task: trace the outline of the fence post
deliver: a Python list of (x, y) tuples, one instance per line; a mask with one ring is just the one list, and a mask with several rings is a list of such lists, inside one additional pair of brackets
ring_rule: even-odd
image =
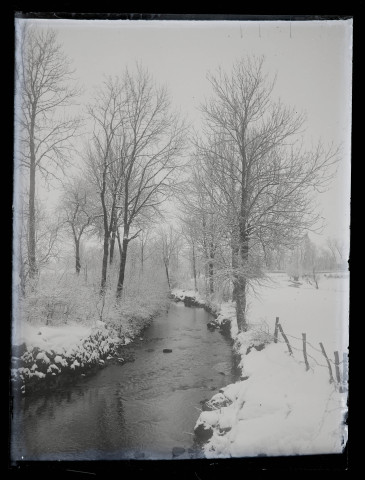
[(302, 333), (303, 345), (303, 353), (306, 366), (306, 370), (308, 371), (309, 370), (309, 366), (307, 357), (306, 346), (306, 333)]
[(333, 375), (332, 373), (332, 369), (328, 358), (323, 345), (321, 342), (319, 344), (321, 348), (323, 354), (327, 362), (328, 367), (330, 376), (330, 383), (333, 383), (334, 381)]
[(343, 390), (343, 389), (341, 385), (341, 378), (339, 364), (340, 366), (339, 359), (339, 355), (338, 351), (335, 351), (334, 354), (335, 360), (335, 364), (336, 378), (339, 385), (339, 390), (342, 394)]
[(287, 337), (284, 332), (280, 323), (278, 323), (278, 327), (288, 347), (288, 348), (290, 355), (293, 355), (293, 353), (289, 342)]
[(274, 336), (274, 343), (277, 343), (278, 339), (278, 329), (279, 321), (279, 317), (276, 317), (275, 327)]
[(343, 354), (343, 374), (342, 381), (345, 389), (347, 389), (348, 375), (348, 367), (347, 354), (345, 351)]

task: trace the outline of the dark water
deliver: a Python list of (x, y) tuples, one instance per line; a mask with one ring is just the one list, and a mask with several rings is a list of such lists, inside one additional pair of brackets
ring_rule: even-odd
[[(199, 414), (200, 402), (211, 397), (222, 387), (235, 381), (233, 360), (230, 342), (217, 331), (210, 332), (206, 326), (211, 316), (202, 309), (185, 307), (181, 304), (171, 304), (168, 313), (154, 320), (144, 333), (142, 338), (126, 348), (135, 355), (135, 361), (121, 365), (110, 365), (89, 377), (82, 378), (72, 386), (64, 387), (62, 391), (49, 393), (30, 400), (21, 399), (15, 402), (12, 436), (12, 460), (95, 460), (137, 458), (172, 459), (172, 447), (182, 447), (187, 451), (177, 458), (191, 458), (188, 450), (193, 447), (193, 429)], [(171, 348), (173, 353), (162, 353), (165, 348)]]

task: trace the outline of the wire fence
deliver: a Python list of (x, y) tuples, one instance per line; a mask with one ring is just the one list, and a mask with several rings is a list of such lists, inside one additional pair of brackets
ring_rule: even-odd
[[(327, 353), (322, 342), (319, 342), (319, 349), (307, 340), (306, 333), (303, 333), (301, 338), (284, 332), (282, 325), (280, 324), (279, 317), (276, 317), (274, 335), (274, 343), (284, 343), (287, 345), (289, 354), (294, 357), (293, 351), (299, 352), (303, 358), (306, 370), (313, 370), (313, 366), (311, 366), (308, 359), (312, 360), (316, 366), (328, 369), (330, 383), (333, 383), (336, 389), (340, 392), (344, 392), (348, 390), (348, 354), (344, 351), (341, 361), (338, 350), (333, 352), (334, 359), (330, 358)], [(320, 354), (322, 359), (326, 361), (322, 363), (316, 358), (308, 352), (308, 348)], [(300, 342), (300, 346), (296, 346), (294, 342)], [(282, 338), (280, 338), (279, 333), (280, 333)]]

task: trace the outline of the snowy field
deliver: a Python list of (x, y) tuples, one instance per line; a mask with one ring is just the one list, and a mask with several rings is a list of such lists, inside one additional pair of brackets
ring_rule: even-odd
[[(348, 343), (349, 288), (349, 280), (348, 273), (342, 273), (345, 277), (335, 278), (322, 274), (318, 289), (302, 280), (300, 287), (293, 287), (286, 274), (274, 274), (270, 276), (271, 282), (264, 286), (257, 289), (257, 296), (251, 294), (249, 300), (249, 321), (255, 323), (265, 321), (273, 331), (276, 316), (278, 317), (285, 333), (300, 338), (299, 343), (294, 339), (289, 339), (294, 347), (301, 347), (301, 333), (307, 333), (307, 341), (319, 349), (319, 342), (323, 343), (325, 348), (332, 354), (336, 349), (341, 353), (347, 351)], [(315, 354), (309, 350), (308, 353)]]
[[(204, 411), (200, 416), (195, 428), (210, 431), (211, 437), (204, 447), (207, 458), (231, 457), (293, 455), (340, 453), (347, 439), (347, 427), (343, 424), (346, 412), (347, 390), (341, 391), (339, 384), (330, 381), (328, 366), (319, 346), (319, 341), (323, 344), (331, 363), (333, 374), (335, 378), (334, 351), (339, 351), (340, 362), (348, 346), (348, 309), (349, 287), (348, 275), (342, 278), (321, 277), (318, 290), (304, 282), (296, 288), (285, 274), (272, 275), (270, 285), (258, 287), (256, 295), (250, 295), (248, 316), (251, 327), (248, 332), (237, 335), (233, 304), (222, 304), (219, 320), (229, 317), (232, 321), (231, 332), (241, 355), (242, 377), (247, 379), (228, 386), (210, 400), (211, 411)], [(272, 336), (276, 317), (278, 317), (292, 347), (293, 355), (289, 354), (288, 348), (279, 332), (279, 343), (272, 343)], [(301, 333), (307, 333), (309, 371), (304, 364)], [(246, 355), (248, 346), (264, 340), (268, 342), (261, 352), (253, 349)], [(341, 380), (344, 371), (341, 364)]]

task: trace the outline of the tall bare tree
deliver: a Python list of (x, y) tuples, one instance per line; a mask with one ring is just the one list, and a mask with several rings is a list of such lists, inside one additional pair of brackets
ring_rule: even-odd
[(165, 88), (156, 86), (147, 70), (138, 65), (135, 73), (125, 70), (122, 82), (123, 88), (123, 102), (125, 113), (122, 131), (122, 139), (120, 154), (123, 168), (122, 189), (122, 218), (123, 236), (121, 244), (121, 255), (117, 289), (117, 298), (121, 295), (123, 288), (128, 246), (129, 242), (138, 235), (139, 231), (132, 231), (136, 226), (140, 217), (159, 210), (160, 206), (170, 195), (176, 179), (176, 174), (182, 163), (181, 155), (185, 145), (186, 127), (177, 114), (172, 112), (170, 99)]
[(219, 180), (215, 178), (217, 189), (223, 184), (227, 190), (233, 179), (231, 210), (234, 216), (232, 226), (234, 230), (232, 234), (234, 262), (234, 288), (238, 326), (240, 331), (247, 330), (246, 307), (246, 292), (251, 281), (256, 275), (257, 251), (264, 246), (293, 244), (302, 237), (304, 229), (311, 229), (318, 219), (313, 208), (313, 192), (326, 188), (333, 175), (331, 167), (338, 159), (338, 149), (331, 147), (327, 149), (320, 143), (313, 149), (307, 151), (299, 140), (305, 118), (292, 109), (272, 99), (275, 80), (271, 80), (264, 72), (264, 59), (247, 57), (235, 63), (230, 74), (219, 69), (216, 74), (207, 75), (214, 95), (201, 106), (204, 122), (203, 140), (198, 143), (199, 155), (203, 155), (212, 172), (218, 160), (225, 167)]
[(100, 293), (104, 292), (106, 284), (110, 241), (116, 229), (117, 218), (121, 211), (117, 209), (121, 194), (123, 170), (120, 155), (121, 132), (124, 120), (122, 89), (119, 78), (108, 78), (98, 90), (93, 103), (88, 106), (88, 113), (93, 122), (93, 131), (91, 143), (88, 147), (86, 156), (90, 180), (95, 186), (100, 198), (103, 224), (103, 252)]
[(65, 111), (72, 103), (80, 91), (73, 86), (72, 71), (70, 61), (65, 55), (54, 31), (40, 29), (35, 26), (26, 25), (17, 29), (16, 84), (16, 109), (15, 113), (19, 128), (20, 140), (17, 155), (20, 165), (28, 169), (29, 173), (28, 218), (28, 253), (29, 275), (32, 279), (37, 273), (38, 269), (36, 253), (36, 210), (35, 206), (36, 188), (36, 173), (40, 172), (47, 180), (50, 176), (55, 176), (55, 167), (63, 169), (69, 158), (71, 141), (76, 133), (79, 123), (77, 119), (66, 116)]
[(151, 217), (168, 197), (174, 184), (185, 141), (185, 126), (176, 113), (171, 112), (171, 105), (166, 89), (155, 85), (149, 73), (138, 64), (133, 74), (127, 68), (122, 76), (107, 80), (99, 91), (93, 104), (89, 106), (89, 113), (94, 123), (92, 144), (88, 151), (88, 159), (89, 171), (99, 193), (102, 207), (104, 241), (101, 287), (101, 293), (106, 285), (108, 259), (114, 250), (115, 239), (117, 238), (120, 254), (120, 262), (117, 289), (117, 298), (122, 294), (129, 241), (138, 236), (142, 229), (143, 217)]

